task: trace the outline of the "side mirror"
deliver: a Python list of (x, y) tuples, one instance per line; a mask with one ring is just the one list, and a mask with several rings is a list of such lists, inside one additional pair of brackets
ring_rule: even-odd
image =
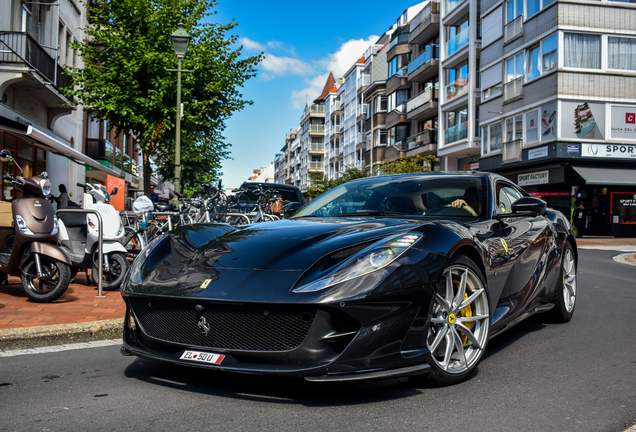
[(116, 195), (118, 191), (118, 188), (116, 187), (114, 188), (113, 189), (110, 194), (112, 196)]
[(4, 162), (8, 162), (13, 159), (11, 151), (7, 149), (4, 149), (0, 151), (0, 161)]
[(302, 206), (299, 202), (292, 202), (284, 206), (283, 210), (286, 216), (291, 216), (297, 212)]
[(525, 212), (529, 212), (533, 213), (537, 215), (545, 215), (547, 206), (546, 202), (538, 198), (534, 197), (522, 197), (514, 202), (511, 207), (513, 213)]

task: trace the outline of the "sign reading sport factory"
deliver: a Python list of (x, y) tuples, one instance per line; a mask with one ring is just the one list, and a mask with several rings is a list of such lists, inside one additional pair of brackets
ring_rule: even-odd
[(610, 135), (612, 139), (629, 140), (636, 140), (636, 106), (611, 106), (611, 126)]
[(541, 184), (545, 184), (549, 183), (549, 171), (544, 171), (530, 173), (522, 174), (518, 174), (518, 180), (517, 184), (520, 186), (525, 186)]
[(582, 146), (582, 151), (581, 153), (583, 157), (612, 158), (619, 158), (636, 159), (636, 145), (622, 144), (594, 144), (584, 143)]

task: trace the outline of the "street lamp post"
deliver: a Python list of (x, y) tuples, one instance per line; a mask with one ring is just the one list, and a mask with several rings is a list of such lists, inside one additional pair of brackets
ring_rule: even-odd
[(183, 24), (179, 23), (177, 29), (173, 32), (171, 36), (174, 52), (178, 60), (177, 77), (177, 102), (175, 145), (175, 170), (174, 174), (175, 180), (175, 191), (180, 193), (180, 174), (181, 170), (180, 163), (180, 134), (182, 109), (181, 104), (181, 75), (182, 71), (181, 67), (182, 61), (186, 54), (191, 38), (190, 34), (185, 30)]

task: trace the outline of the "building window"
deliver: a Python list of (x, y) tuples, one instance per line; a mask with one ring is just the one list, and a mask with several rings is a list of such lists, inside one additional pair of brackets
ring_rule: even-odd
[(523, 140), (523, 115), (519, 115), (512, 118), (508, 118), (505, 120), (506, 128), (506, 142), (509, 142), (517, 140)]
[(506, 82), (512, 81), (520, 77), (523, 77), (524, 65), (524, 61), (523, 54), (519, 54), (509, 59), (506, 62)]
[(382, 112), (386, 112), (387, 110), (387, 98), (383, 96), (381, 97), (376, 97), (375, 100), (375, 113)]
[(529, 17), (533, 15), (539, 11), (541, 7), (540, 0), (527, 0), (527, 16)]
[(502, 125), (501, 121), (496, 123), (489, 126), (489, 151), (492, 152), (496, 151), (500, 151), (502, 146)]
[(564, 33), (564, 43), (563, 47), (564, 55), (564, 67), (588, 69), (601, 69), (601, 35), (570, 33)]
[(483, 91), (483, 96), (482, 96), (484, 100), (487, 100), (493, 97), (501, 95), (502, 91), (502, 85), (503, 84), (499, 83)]
[(515, 20), (514, 19), (523, 14), (523, 0), (509, 0), (506, 2), (507, 18), (506, 24), (511, 22)]
[(538, 142), (539, 138), (539, 133), (538, 135), (539, 127), (539, 122), (538, 117), (539, 111), (535, 110), (527, 113), (526, 116), (526, 143)]
[(527, 58), (526, 67), (526, 82), (536, 78), (540, 76), (539, 62), (539, 58), (540, 46), (535, 47), (531, 48), (526, 51)]
[(543, 72), (548, 72), (557, 68), (558, 50), (558, 36), (555, 32), (555, 34), (547, 38), (542, 41)]
[(636, 38), (610, 37), (608, 39), (608, 69), (632, 70), (632, 71), (636, 70)]

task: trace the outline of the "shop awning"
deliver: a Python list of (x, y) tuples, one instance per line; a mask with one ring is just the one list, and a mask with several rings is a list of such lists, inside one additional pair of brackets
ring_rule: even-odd
[(60, 155), (72, 160), (79, 164), (86, 164), (98, 170), (117, 177), (121, 177), (119, 173), (101, 164), (97, 161), (72, 148), (70, 143), (50, 132), (35, 127), (31, 125), (25, 125), (7, 118), (0, 116), (0, 129), (14, 134), (21, 135), (30, 138), (34, 145), (52, 153)]
[(636, 186), (636, 168), (606, 168), (584, 167), (572, 167), (585, 181), (587, 185), (615, 185)]

